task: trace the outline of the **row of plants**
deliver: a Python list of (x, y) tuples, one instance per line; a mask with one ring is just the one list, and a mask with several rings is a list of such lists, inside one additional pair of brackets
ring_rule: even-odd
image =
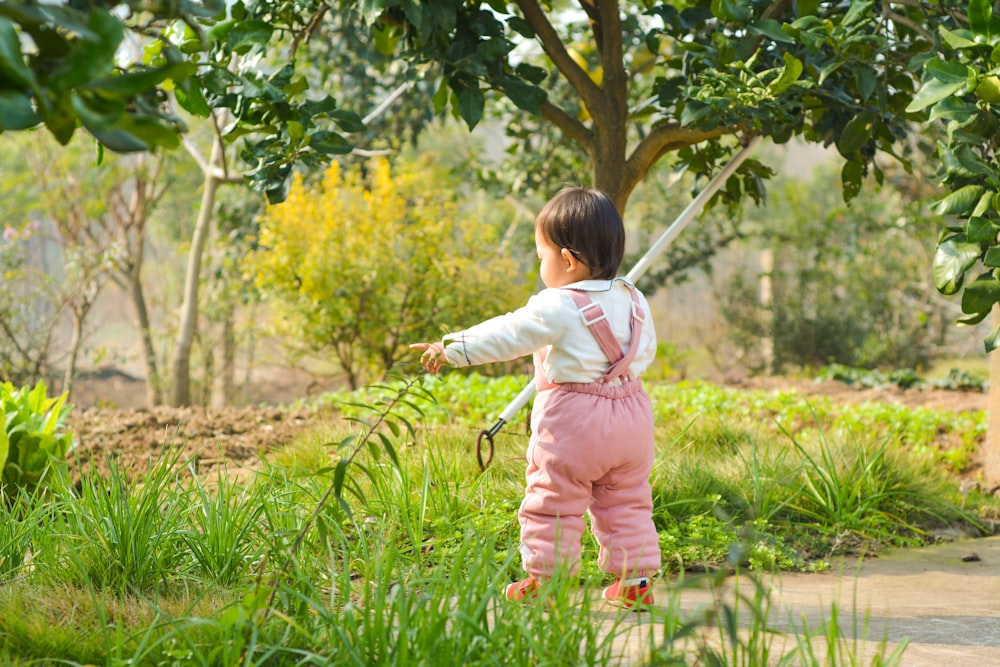
[(903, 389), (941, 389), (957, 391), (986, 392), (989, 388), (989, 381), (966, 370), (952, 368), (944, 378), (929, 378), (910, 368), (898, 369), (886, 372), (875, 369), (854, 368), (837, 364), (831, 364), (821, 370), (817, 377), (818, 380), (837, 380), (849, 385), (867, 388), (897, 387)]
[[(668, 435), (688, 421), (724, 420), (732, 429), (745, 428), (761, 438), (786, 440), (786, 433), (811, 440), (824, 435), (837, 439), (863, 438), (899, 442), (915, 455), (929, 455), (955, 474), (965, 473), (972, 462), (972, 456), (985, 436), (987, 421), (983, 411), (952, 412), (871, 401), (854, 404), (839, 404), (824, 396), (806, 396), (793, 389), (780, 391), (748, 390), (722, 386), (699, 380), (676, 382), (653, 382), (648, 387), (657, 422)], [(427, 425), (455, 425), (475, 432), (492, 426), (500, 412), (512, 401), (530, 380), (527, 376), (508, 375), (492, 378), (474, 371), (425, 378), (426, 386), (436, 399), (433, 403), (400, 409), (401, 417)], [(381, 385), (372, 385), (359, 390), (331, 392), (292, 406), (336, 411), (349, 416), (362, 412), (382, 400), (387, 390)], [(523, 438), (527, 419), (513, 421), (505, 430)], [(842, 379), (845, 367), (834, 366), (816, 379)], [(403, 385), (401, 381), (387, 383), (390, 391)]]
[[(816, 415), (833, 414), (833, 407), (793, 409), (795, 397), (720, 392), (705, 385), (662, 385), (650, 390), (658, 407), (658, 453), (653, 482), (668, 588), (650, 614), (603, 617), (596, 598), (606, 577), (595, 568), (596, 545), (587, 537), (580, 573), (560, 576), (544, 593), (551, 603), (517, 608), (501, 602), (501, 587), (518, 576), (516, 508), (522, 491), (524, 437), (514, 427), (498, 436), (496, 462), (481, 473), (472, 454), (474, 412), (461, 410), (462, 387), (494, 382), (455, 374), (441, 378), (411, 378), (360, 392), (343, 406), (345, 421), (309, 433), (275, 454), (253, 478), (200, 479), (175, 447), (133, 478), (111, 465), (109, 476), (88, 475), (72, 484), (67, 470), (51, 469), (41, 490), (6, 485), (0, 547), (0, 661), (56, 660), (62, 664), (566, 664), (614, 664), (623, 661), (619, 638), (644, 627), (643, 660), (650, 664), (858, 664), (854, 645), (838, 630), (836, 609), (821, 627), (795, 627), (781, 643), (765, 591), (752, 583), (736, 596), (719, 594), (708, 614), (692, 612), (684, 597), (696, 588), (724, 589), (728, 572), (824, 569), (834, 554), (928, 541), (937, 527), (961, 525), (974, 529), (990, 499), (974, 497), (960, 508), (953, 481), (931, 452), (920, 453), (889, 433), (825, 431)], [(898, 664), (901, 648), (882, 647), (870, 664)], [(813, 428), (792, 429), (779, 423), (813, 414)], [(772, 407), (778, 435), (761, 416), (764, 405)], [(445, 406), (458, 421), (446, 424)], [(827, 662), (815, 657), (818, 641)]]

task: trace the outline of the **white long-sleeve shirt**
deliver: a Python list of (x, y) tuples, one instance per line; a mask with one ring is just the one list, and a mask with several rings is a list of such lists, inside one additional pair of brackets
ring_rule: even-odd
[[(461, 367), (515, 359), (547, 348), (542, 366), (549, 383), (591, 383), (602, 375), (610, 364), (593, 334), (585, 324), (576, 304), (567, 290), (571, 288), (586, 291), (592, 300), (600, 304), (622, 349), (627, 351), (632, 343), (630, 330), (632, 305), (628, 281), (622, 277), (612, 280), (585, 280), (560, 288), (547, 288), (531, 297), (526, 305), (512, 312), (488, 320), (462, 331), (448, 334), (443, 339), (449, 365)], [(656, 337), (647, 301), (640, 292), (639, 301), (645, 317), (638, 349), (629, 369), (632, 377), (639, 377), (655, 357)]]

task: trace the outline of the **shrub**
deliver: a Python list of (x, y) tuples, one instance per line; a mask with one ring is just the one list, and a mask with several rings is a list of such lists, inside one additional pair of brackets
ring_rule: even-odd
[(525, 300), (531, 288), (516, 261), (508, 253), (497, 254), (498, 230), (474, 213), (462, 213), (457, 192), (460, 188), (429, 160), (400, 164), (392, 174), (388, 162), (380, 158), (365, 167), (345, 172), (334, 162), (319, 183), (309, 186), (297, 178), (285, 203), (267, 209), (262, 220), (259, 249), (244, 263), (265, 301), (276, 309), (275, 323), (290, 340), (300, 341), (306, 352), (334, 354), (352, 388), (380, 377), (409, 352), (407, 344), (441, 337), (442, 332), (508, 311)]

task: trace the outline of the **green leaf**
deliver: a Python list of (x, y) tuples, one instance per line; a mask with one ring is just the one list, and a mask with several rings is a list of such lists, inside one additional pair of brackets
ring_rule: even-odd
[[(987, 250), (983, 259), (984, 266), (991, 268), (996, 268), (1000, 267), (1000, 246), (990, 246)], [(1000, 227), (997, 227), (998, 231), (1000, 231)]]
[(515, 69), (516, 75), (529, 83), (537, 85), (543, 82), (548, 75), (545, 69), (526, 63), (519, 63)]
[(773, 41), (781, 43), (794, 44), (795, 40), (787, 33), (782, 29), (782, 25), (779, 21), (772, 19), (762, 19), (755, 24), (748, 26), (749, 31), (767, 37)]
[(925, 72), (929, 74), (934, 79), (943, 83), (959, 83), (964, 84), (968, 82), (970, 78), (975, 76), (975, 72), (971, 70), (968, 66), (958, 62), (949, 61), (945, 61), (939, 58), (933, 58), (926, 63), (925, 68)]
[(976, 115), (978, 110), (975, 104), (968, 103), (957, 97), (947, 97), (932, 107), (928, 120), (932, 121), (937, 119), (952, 120), (963, 122)]
[(332, 118), (343, 131), (351, 133), (364, 131), (366, 127), (359, 115), (356, 112), (348, 110), (334, 110), (327, 114), (331, 118)]
[(507, 20), (507, 25), (516, 32), (526, 39), (535, 39), (535, 33), (530, 23), (523, 19), (517, 16), (513, 16)]
[(998, 325), (984, 340), (985, 351), (988, 353), (992, 352), (1000, 346), (1000, 325)]
[(727, 22), (731, 22), (744, 23), (752, 18), (752, 12), (749, 0), (711, 0), (711, 10), (713, 15)]
[(968, 242), (963, 233), (949, 238), (938, 244), (933, 263), (933, 277), (935, 288), (944, 295), (955, 294), (962, 286), (966, 271), (974, 265), (981, 255), (980, 244)]
[(343, 488), (347, 469), (350, 463), (349, 459), (343, 457), (337, 464), (333, 483), (334, 495), (338, 498), (343, 498)]
[(541, 104), (545, 97), (545, 93), (542, 89), (524, 82), (520, 80), (509, 77), (503, 80), (500, 85), (508, 98), (519, 108), (533, 114), (540, 115), (541, 111)]
[(986, 312), (978, 313), (971, 315), (959, 317), (954, 321), (958, 324), (969, 326), (973, 326), (985, 320), (989, 313), (987, 310)]
[(984, 242), (991, 243), (995, 243), (1000, 232), (1000, 226), (995, 221), (982, 217), (977, 216), (969, 219), (965, 233), (966, 237), (969, 242), (980, 243)]
[(332, 96), (328, 95), (318, 100), (308, 100), (301, 105), (302, 112), (311, 117), (321, 115), (325, 115), (337, 109), (337, 102)]
[(837, 148), (842, 155), (849, 158), (869, 141), (873, 135), (874, 124), (879, 114), (875, 111), (863, 111), (850, 120), (845, 126), (837, 142)]
[(955, 156), (960, 164), (971, 174), (976, 175), (984, 176), (995, 183), (998, 174), (976, 154), (970, 145), (964, 144), (955, 149)]
[(447, 104), (449, 98), (447, 85), (445, 80), (442, 80), (432, 99), (433, 106), (435, 113), (441, 113)]
[(325, 130), (319, 130), (310, 135), (309, 147), (324, 155), (341, 155), (350, 153), (353, 149), (353, 145), (348, 142), (338, 133)]
[(780, 76), (768, 86), (769, 92), (773, 95), (778, 95), (789, 87), (798, 80), (803, 71), (803, 63), (789, 53), (785, 51), (782, 55), (784, 62), (784, 67)]
[(874, 69), (868, 66), (858, 65), (854, 71), (856, 85), (863, 101), (868, 101), (878, 86), (878, 76)]
[(21, 49), (20, 39), (13, 23), (4, 17), (0, 17), (0, 73), (17, 85), (23, 88), (34, 90), (38, 87), (33, 72), (24, 61)]
[(960, 214), (970, 210), (978, 201), (985, 188), (979, 185), (967, 185), (951, 193), (942, 199), (931, 205), (931, 210), (939, 215)]
[(228, 19), (217, 23), (208, 31), (207, 36), (208, 40), (212, 42), (222, 42), (226, 40), (229, 33), (239, 22), (235, 19)]
[(953, 49), (958, 50), (978, 46), (970, 37), (970, 33), (965, 30), (960, 30), (952, 31), (942, 26), (938, 26), (938, 30), (944, 41)]
[(861, 1), (855, 0), (851, 0), (849, 9), (842, 22), (844, 26), (852, 26), (861, 21), (866, 13), (871, 9), (874, 4), (874, 0), (865, 0)]
[(843, 197), (846, 202), (850, 201), (860, 193), (863, 180), (863, 164), (858, 160), (853, 159), (846, 161), (842, 170), (841, 175), (843, 191)]
[(462, 88), (458, 95), (458, 111), (470, 130), (474, 128), (482, 118), (485, 102), (482, 91), (478, 87), (472, 86)]
[(390, 439), (383, 433), (377, 433), (378, 437), (382, 443), (383, 447), (396, 469), (400, 467), (398, 456)]
[(985, 215), (990, 209), (993, 198), (996, 193), (989, 190), (985, 190), (979, 199), (970, 216), (971, 217), (977, 217)]
[(971, 33), (975, 36), (983, 37), (988, 43), (993, 33), (994, 22), (993, 19), (992, 2), (989, 0), (970, 0), (968, 6), (967, 14)]
[(67, 91), (85, 85), (95, 80), (109, 75), (115, 65), (114, 59), (119, 46), (124, 38), (124, 27), (121, 21), (104, 10), (95, 10), (89, 13), (88, 26), (94, 33), (93, 39), (79, 40), (74, 43), (66, 57), (60, 59), (59, 64), (50, 75), (49, 86)]
[(23, 130), (31, 128), (41, 123), (42, 119), (35, 111), (30, 96), (16, 91), (6, 90), (0, 90), (0, 132), (10, 130)]
[(199, 117), (206, 118), (210, 115), (211, 109), (207, 101), (204, 96), (199, 80), (193, 77), (188, 77), (180, 81), (174, 91), (175, 96), (179, 105), (187, 112)]
[(130, 97), (143, 93), (153, 88), (169, 78), (180, 79), (194, 72), (195, 67), (192, 63), (184, 62), (152, 68), (137, 68), (123, 74), (104, 77), (85, 84), (80, 88), (94, 91), (107, 96)]
[(921, 86), (905, 109), (906, 112), (911, 113), (919, 111), (940, 101), (950, 97), (958, 92), (965, 86), (965, 82), (957, 83), (945, 83), (936, 79), (931, 79)]
[(78, 94), (73, 93), (71, 99), (73, 108), (85, 128), (99, 141), (108, 148), (117, 152), (134, 152), (147, 150), (149, 146), (142, 140), (118, 126), (123, 114), (103, 114), (92, 110)]
[(5, 426), (6, 424), (6, 412), (2, 404), (0, 406), (0, 477), (1, 477), (7, 461), (10, 445), (9, 437)]
[(401, 34), (395, 27), (383, 22), (376, 22), (373, 28), (373, 32), (376, 48), (381, 55), (387, 57), (393, 53), (398, 45)]
[(967, 314), (989, 312), (996, 303), (1000, 302), (1000, 280), (989, 274), (981, 276), (965, 287), (962, 297), (962, 311)]
[(260, 20), (239, 21), (227, 34), (227, 42), (230, 48), (236, 53), (245, 54), (254, 46), (268, 43), (274, 31), (274, 26), (270, 23)]

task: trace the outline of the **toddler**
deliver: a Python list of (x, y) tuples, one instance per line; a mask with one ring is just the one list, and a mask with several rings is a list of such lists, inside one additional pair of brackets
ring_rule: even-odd
[(537, 392), (531, 415), (531, 435), (528, 447), (525, 496), (518, 511), (523, 565), (528, 577), (506, 587), (506, 599), (518, 602), (535, 596), (538, 589), (560, 567), (575, 573), (579, 562), (585, 513), (589, 512), (592, 530), (599, 544), (599, 568), (617, 578), (603, 592), (604, 599), (629, 607), (653, 602), (650, 578), (661, 566), (657, 532), (653, 524), (650, 478), (654, 455), (653, 418), (650, 401), (639, 378), (655, 356), (656, 338), (645, 297), (627, 280), (616, 276), (623, 258), (625, 234), (622, 220), (608, 196), (593, 188), (567, 188), (556, 195), (542, 209), (535, 222), (535, 241), (544, 289), (517, 310), (444, 337), (441, 342), (413, 344), (409, 347), (423, 351), (421, 361), (424, 369), (435, 374), (444, 365), (462, 367), (509, 360), (534, 353)]

